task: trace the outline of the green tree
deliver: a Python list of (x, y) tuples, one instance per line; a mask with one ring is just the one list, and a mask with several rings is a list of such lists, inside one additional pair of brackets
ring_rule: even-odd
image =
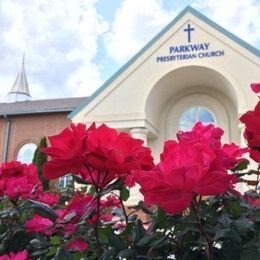
[(40, 142), (34, 154), (33, 163), (34, 164), (37, 166), (38, 174), (43, 186), (44, 191), (49, 189), (49, 182), (48, 180), (44, 178), (42, 169), (45, 162), (47, 162), (47, 155), (42, 152), (41, 151), (42, 148), (47, 147), (47, 141), (46, 137), (42, 137), (44, 138), (41, 138)]

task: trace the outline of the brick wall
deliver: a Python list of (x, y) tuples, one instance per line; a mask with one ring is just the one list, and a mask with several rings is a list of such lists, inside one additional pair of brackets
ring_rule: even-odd
[[(68, 113), (50, 113), (29, 115), (15, 116), (9, 116), (10, 124), (10, 135), (7, 160), (8, 161), (16, 159), (18, 149), (22, 145), (28, 142), (32, 142), (38, 145), (41, 137), (46, 136), (53, 135), (58, 133), (70, 124), (71, 121), (67, 118)], [(5, 131), (6, 121), (4, 118), (0, 118), (0, 151), (1, 155), (0, 160), (2, 161), (3, 157), (5, 136)]]

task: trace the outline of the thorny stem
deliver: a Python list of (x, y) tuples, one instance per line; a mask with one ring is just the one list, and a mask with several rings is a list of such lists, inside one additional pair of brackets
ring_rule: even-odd
[(195, 195), (192, 201), (192, 207), (194, 211), (197, 220), (197, 224), (200, 231), (203, 237), (206, 239), (207, 243), (207, 247), (206, 251), (208, 259), (209, 260), (213, 260), (213, 242), (211, 238), (206, 234), (202, 226), (201, 221), (200, 210), (200, 206), (201, 196), (200, 196), (198, 201), (197, 202), (196, 197)]
[(97, 219), (95, 223), (95, 235), (96, 239), (97, 251), (97, 257), (99, 260), (99, 258), (101, 254), (101, 249), (99, 235), (99, 227), (100, 211), (100, 196), (98, 196), (97, 199)]
[(258, 164), (257, 173), (258, 171), (257, 176), (257, 184), (255, 186), (255, 191), (257, 192), (259, 181), (259, 177), (260, 173), (259, 175), (260, 167), (260, 163)]
[(102, 181), (101, 187), (102, 189), (105, 183), (105, 181), (108, 175), (107, 171), (104, 175), (104, 177)]
[(116, 195), (114, 196), (118, 197), (119, 200), (122, 208), (123, 210), (124, 215), (126, 223), (127, 226), (128, 223), (128, 219), (129, 215), (127, 215), (125, 207), (123, 202), (119, 195), (118, 195), (114, 193), (111, 194)]
[(98, 187), (95, 182), (92, 174), (92, 171), (91, 171), (89, 166), (85, 163), (84, 164), (85, 168), (86, 167), (91, 179), (92, 183), (94, 185), (96, 192), (98, 188)]
[(97, 180), (97, 184), (95, 181), (93, 177), (92, 172), (89, 166), (85, 163), (84, 164), (87, 169), (90, 176), (92, 182), (94, 186), (97, 196), (96, 200), (97, 200), (96, 210), (96, 214), (97, 218), (95, 223), (94, 226), (94, 231), (96, 239), (97, 255), (98, 260), (101, 254), (101, 248), (99, 234), (100, 215), (100, 198), (101, 200), (100, 192), (102, 188), (103, 187), (99, 188), (100, 172), (99, 172)]

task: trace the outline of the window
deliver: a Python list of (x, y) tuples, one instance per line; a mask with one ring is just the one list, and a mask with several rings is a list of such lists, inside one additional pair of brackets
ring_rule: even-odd
[(73, 188), (73, 179), (71, 175), (69, 174), (68, 174), (64, 176), (59, 178), (59, 180), (57, 184), (59, 189), (61, 189), (61, 190)]
[(27, 164), (32, 162), (34, 155), (34, 153), (37, 147), (37, 145), (33, 143), (27, 143), (23, 145), (22, 145), (18, 151), (17, 157), (17, 161), (19, 161), (23, 163), (27, 163)]
[(204, 124), (216, 123), (215, 117), (212, 112), (208, 109), (204, 107), (202, 107), (196, 106), (198, 107), (193, 107), (189, 108), (180, 116), (179, 123), (179, 130), (183, 131), (187, 131), (191, 130), (191, 129), (196, 122), (200, 121)]

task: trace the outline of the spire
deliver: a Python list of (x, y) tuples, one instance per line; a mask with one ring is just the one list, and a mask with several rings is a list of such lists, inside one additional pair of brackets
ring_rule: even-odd
[(8, 96), (9, 102), (26, 101), (31, 99), (25, 70), (25, 53), (23, 53), (22, 64), (20, 74), (19, 72), (10, 92), (9, 91)]

